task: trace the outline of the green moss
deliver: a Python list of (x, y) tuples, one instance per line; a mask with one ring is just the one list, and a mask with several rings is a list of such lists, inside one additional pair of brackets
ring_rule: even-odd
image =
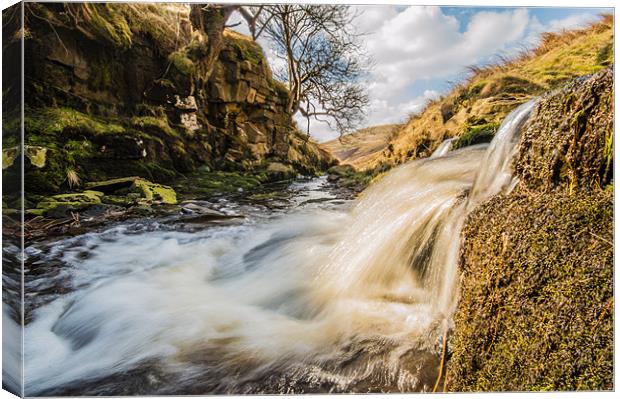
[(147, 4), (127, 3), (125, 4), (113, 4), (128, 22), (132, 33), (142, 35), (153, 39), (163, 51), (171, 51), (181, 42), (189, 41), (189, 37), (186, 37), (187, 33), (182, 30), (178, 31), (178, 25), (182, 18), (188, 19), (188, 10), (183, 5), (163, 7), (159, 4)]
[(158, 133), (162, 133), (167, 136), (172, 137), (178, 137), (178, 133), (172, 128), (170, 126), (166, 117), (165, 116), (159, 117), (145, 116), (140, 117), (133, 117), (131, 120), (131, 124), (134, 128), (141, 129), (145, 129), (152, 132)]
[(448, 389), (454, 391), (607, 390), (613, 388), (613, 193), (603, 191), (567, 196), (561, 190), (543, 194), (516, 193), (508, 197), (496, 197), (476, 210), (470, 217), (462, 234), (465, 238), (460, 269), (463, 273), (460, 300), (454, 319), (455, 327), (449, 344), (451, 355), (448, 370)]
[(247, 173), (237, 172), (209, 171), (205, 168), (197, 171), (186, 176), (185, 178), (177, 180), (174, 185), (175, 188), (183, 198), (206, 198), (227, 193), (235, 192), (241, 189), (245, 191), (251, 190), (268, 181), (268, 179), (265, 173)]
[(60, 194), (50, 197), (53, 201), (60, 202), (78, 202), (95, 204), (100, 203), (102, 198), (104, 194), (101, 191), (87, 190), (79, 193)]
[(613, 390), (614, 345), (613, 230), (614, 203), (609, 162), (608, 148), (613, 146), (610, 132), (613, 128), (613, 70), (605, 69), (587, 79), (580, 79), (541, 99), (522, 133), (515, 169), (520, 184), (511, 194), (494, 198), (475, 209), (468, 219), (462, 234), (464, 240), (459, 268), (462, 273), (459, 305), (454, 318), (454, 332), (449, 344), (451, 355), (448, 370), (448, 389), (456, 391)]
[(117, 46), (123, 48), (127, 48), (131, 47), (132, 41), (132, 33), (125, 17), (119, 8), (113, 4), (108, 3), (104, 4), (98, 4), (87, 3), (79, 5), (83, 7), (82, 17), (89, 23), (89, 29), (93, 29), (100, 37), (107, 40)]
[(38, 202), (35, 209), (32, 214), (42, 214), (50, 216), (63, 216), (70, 211), (76, 211), (84, 209), (95, 204), (100, 204), (103, 193), (88, 190), (80, 193), (60, 194), (45, 198)]
[(195, 70), (195, 65), (191, 59), (187, 55), (186, 51), (182, 50), (174, 52), (170, 54), (168, 58), (177, 71), (184, 75), (189, 76), (193, 74)]
[(255, 42), (250, 39), (237, 34), (228, 34), (224, 36), (225, 45), (229, 46), (235, 49), (242, 60), (250, 61), (254, 65), (258, 65), (262, 64), (265, 58), (261, 47)]
[(577, 80), (541, 100), (534, 111), (531, 120), (522, 133), (521, 148), (515, 164), (515, 170), (531, 190), (545, 187), (562, 185), (571, 193), (577, 187), (592, 189), (603, 187), (612, 179), (613, 166), (613, 72), (609, 67), (585, 80)]
[(64, 144), (62, 148), (64, 151), (68, 160), (73, 163), (81, 159), (87, 158), (93, 155), (93, 144), (89, 140), (83, 139), (85, 140), (69, 140)]
[(134, 182), (134, 187), (141, 191), (144, 197), (148, 201), (160, 201), (167, 204), (177, 204), (177, 198), (176, 193), (172, 187), (166, 186), (148, 181), (143, 179), (136, 179)]
[(496, 132), (499, 127), (499, 123), (492, 122), (468, 127), (466, 131), (454, 141), (452, 148), (454, 150), (468, 146), (483, 143), (490, 142), (494, 136)]
[(95, 135), (121, 134), (126, 130), (119, 124), (109, 122), (99, 118), (94, 117), (70, 108), (62, 107), (64, 108), (45, 108), (41, 110), (28, 110), (25, 114), (24, 121), (27, 141), (36, 140), (37, 136), (30, 133), (38, 133), (48, 135), (58, 135), (63, 133), (67, 129), (72, 129), (77, 131), (81, 131)]

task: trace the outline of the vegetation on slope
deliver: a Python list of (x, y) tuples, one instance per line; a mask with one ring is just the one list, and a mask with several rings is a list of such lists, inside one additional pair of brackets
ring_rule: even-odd
[(394, 135), (402, 126), (394, 124), (369, 127), (358, 130), (350, 134), (344, 135), (338, 138), (322, 144), (322, 147), (331, 152), (341, 163), (351, 165), (358, 169), (363, 170), (373, 166), (372, 162), (386, 147)]
[(515, 167), (520, 183), (512, 194), (496, 197), (476, 209), (470, 216), (462, 233), (464, 242), (461, 252), (461, 297), (454, 319), (454, 330), (449, 346), (451, 357), (448, 364), (447, 389), (455, 391), (613, 390), (613, 316), (614, 310), (613, 275), (613, 188), (611, 171), (613, 163), (613, 71), (608, 68), (587, 79), (578, 79), (561, 90), (544, 97), (536, 107), (522, 135)]
[[(598, 22), (584, 29), (559, 33), (547, 33), (542, 36), (540, 45), (536, 49), (522, 54), (514, 59), (479, 68), (471, 67), (472, 76), (466, 81), (457, 86), (446, 96), (429, 104), (421, 114), (413, 117), (400, 129), (382, 152), (366, 162), (364, 166), (369, 167), (382, 163), (397, 164), (413, 159), (427, 156), (444, 140), (451, 137), (464, 136), (472, 137), (472, 131), (488, 131), (487, 127), (499, 124), (511, 110), (533, 97), (558, 87), (574, 78), (596, 72), (613, 62), (613, 16), (607, 14)], [(471, 143), (492, 139), (492, 135), (486, 134)]]

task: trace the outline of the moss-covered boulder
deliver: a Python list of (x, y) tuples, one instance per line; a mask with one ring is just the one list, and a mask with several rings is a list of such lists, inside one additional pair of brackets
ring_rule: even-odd
[(464, 242), (461, 250), (460, 271), (462, 275), (459, 304), (454, 317), (454, 329), (448, 346), (450, 354), (447, 373), (447, 390), (457, 391), (613, 390), (614, 307), (613, 286), (613, 185), (609, 184), (613, 149), (611, 138), (613, 78), (612, 71), (608, 69), (591, 76), (577, 80), (565, 88), (542, 98), (524, 129), (514, 167), (521, 182), (510, 195), (496, 197), (474, 210), (469, 216), (462, 234)]
[(491, 142), (496, 132), (499, 127), (498, 123), (491, 122), (467, 127), (466, 131), (455, 140), (452, 145), (452, 150), (454, 150), (472, 145)]
[(292, 166), (288, 165), (278, 162), (270, 162), (265, 169), (268, 177), (270, 181), (288, 180), (294, 178), (297, 174)]
[(140, 191), (145, 199), (148, 201), (152, 201), (159, 202), (167, 204), (176, 204), (177, 200), (176, 193), (172, 187), (150, 182), (144, 179), (136, 179), (133, 184), (133, 188)]
[(34, 214), (39, 214), (52, 217), (62, 217), (66, 216), (71, 212), (77, 212), (88, 208), (93, 205), (101, 204), (101, 199), (104, 194), (98, 191), (87, 190), (83, 192), (77, 193), (60, 194), (45, 198), (37, 203), (36, 209), (29, 213)]
[(452, 357), (449, 364), (448, 389), (456, 391), (586, 390), (611, 389), (613, 385), (613, 200), (611, 191), (568, 196), (559, 191), (541, 196), (522, 194), (495, 198), (478, 209), (471, 215), (463, 232), (461, 301), (454, 319), (455, 330), (450, 343)]
[(133, 203), (141, 199), (147, 201), (159, 202), (167, 204), (177, 204), (176, 192), (172, 187), (156, 183), (154, 183), (136, 176), (126, 177), (96, 182), (90, 182), (86, 183), (86, 187), (92, 190), (100, 190), (102, 193), (109, 194), (104, 197), (105, 202), (116, 205), (125, 205)]
[(134, 182), (140, 178), (137, 176), (132, 176), (126, 177), (93, 182), (88, 182), (84, 185), (88, 188), (92, 190), (97, 190), (109, 194), (121, 189), (125, 189), (131, 187), (134, 183)]
[(613, 178), (613, 132), (614, 124), (613, 101), (613, 69), (607, 68), (589, 78), (576, 80), (560, 90), (545, 97), (534, 110), (531, 122), (523, 133), (518, 157), (515, 167), (518, 174), (523, 177), (524, 184), (531, 189), (541, 189), (550, 185), (566, 185), (572, 189), (578, 186), (584, 189), (601, 188)]

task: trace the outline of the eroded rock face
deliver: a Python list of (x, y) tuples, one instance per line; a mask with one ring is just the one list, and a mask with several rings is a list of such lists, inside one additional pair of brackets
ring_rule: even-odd
[[(211, 74), (205, 71), (205, 44), (208, 39), (202, 32), (192, 32), (187, 15), (172, 13), (170, 21), (180, 24), (177, 36), (175, 27), (160, 26), (168, 11), (144, 5), (118, 6), (118, 13), (100, 12), (104, 18), (127, 18), (132, 31), (103, 32), (92, 23), (77, 24), (67, 13), (69, 5), (32, 3), (25, 11), (45, 17), (49, 24), (27, 17), (29, 34), (25, 43), (26, 143), (47, 148), (45, 167), (27, 167), (27, 192), (53, 193), (67, 189), (65, 171), (70, 166), (86, 181), (136, 175), (156, 181), (170, 182), (178, 173), (185, 173), (205, 164), (216, 170), (248, 170), (263, 169), (269, 161), (283, 162), (304, 173), (326, 169), (333, 160), (314, 143), (303, 140), (286, 108), (288, 93), (285, 87), (274, 80), (261, 48), (248, 37), (225, 31), (223, 48)], [(133, 8), (141, 8), (140, 21), (129, 21)], [(110, 9), (117, 5), (93, 5), (91, 11)], [(113, 27), (125, 26), (109, 20)]]
[(454, 329), (449, 345), (451, 356), (448, 366), (448, 391), (613, 390), (613, 184), (609, 184), (613, 167), (613, 71), (608, 69), (573, 82), (566, 87), (541, 99), (523, 132), (515, 167), (520, 183), (510, 195), (496, 197), (479, 207), (469, 216), (462, 234), (463, 240), (460, 265), (462, 279), (459, 304), (454, 319)]

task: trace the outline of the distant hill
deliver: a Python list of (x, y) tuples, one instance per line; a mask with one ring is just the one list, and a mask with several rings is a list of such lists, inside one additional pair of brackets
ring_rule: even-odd
[(342, 163), (349, 164), (358, 169), (365, 169), (370, 166), (374, 165), (374, 161), (387, 146), (393, 135), (403, 126), (396, 124), (390, 124), (364, 128), (343, 136), (339, 138), (322, 144), (321, 146), (328, 151)]

